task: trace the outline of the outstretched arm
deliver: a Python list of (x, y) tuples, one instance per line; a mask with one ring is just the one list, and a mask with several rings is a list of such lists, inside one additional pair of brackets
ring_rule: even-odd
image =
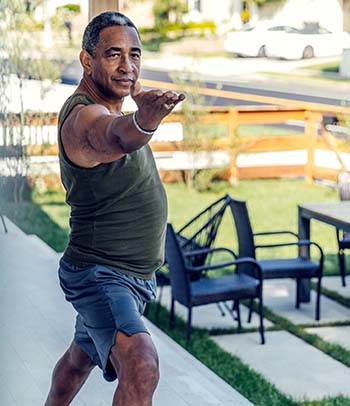
[(118, 116), (109, 112), (107, 108), (99, 104), (94, 104), (86, 106), (77, 106), (68, 118), (62, 128), (62, 139), (66, 154), (72, 162), (81, 167), (92, 167), (119, 159), (128, 153), (137, 150), (149, 142), (152, 135), (152, 131), (156, 129), (164, 117), (168, 115), (178, 103), (185, 99), (184, 95), (170, 91), (152, 90), (147, 91), (142, 89), (140, 83), (136, 82), (132, 89), (131, 94), (138, 108), (134, 116), (130, 114), (123, 116)]

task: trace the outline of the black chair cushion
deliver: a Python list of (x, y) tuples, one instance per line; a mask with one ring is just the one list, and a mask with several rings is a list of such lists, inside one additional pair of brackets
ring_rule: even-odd
[(239, 274), (235, 273), (224, 277), (203, 279), (191, 283), (192, 297), (192, 305), (194, 306), (229, 300), (234, 300), (257, 295), (257, 291), (259, 284), (258, 280), (245, 274)]
[(262, 268), (263, 274), (263, 279), (285, 278), (306, 277), (311, 276), (309, 277), (318, 276), (320, 269), (319, 264), (309, 259), (306, 259), (299, 257), (295, 258), (269, 259), (258, 260), (258, 262)]

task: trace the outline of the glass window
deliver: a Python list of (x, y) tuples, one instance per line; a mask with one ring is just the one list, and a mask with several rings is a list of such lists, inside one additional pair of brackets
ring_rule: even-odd
[(194, 0), (194, 10), (198, 11), (199, 13), (201, 10), (201, 0)]

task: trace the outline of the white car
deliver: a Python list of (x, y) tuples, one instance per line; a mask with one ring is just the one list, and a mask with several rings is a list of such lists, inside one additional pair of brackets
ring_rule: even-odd
[(270, 42), (274, 39), (278, 40), (282, 34), (287, 34), (297, 32), (299, 31), (295, 28), (290, 26), (280, 25), (270, 26), (261, 25), (254, 27), (247, 26), (240, 30), (228, 33), (224, 42), (224, 49), (229, 52), (231, 52), (239, 56), (262, 57), (266, 56), (267, 50)]
[(267, 56), (270, 57), (285, 59), (306, 59), (316, 57), (324, 57), (341, 55), (344, 48), (350, 48), (350, 34), (346, 32), (331, 32), (322, 27), (313, 26), (311, 27), (306, 27), (298, 32), (280, 36), (280, 38), (274, 38), (271, 40), (267, 49)]

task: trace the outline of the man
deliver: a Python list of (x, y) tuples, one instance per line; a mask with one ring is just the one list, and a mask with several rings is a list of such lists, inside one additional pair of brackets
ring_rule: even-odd
[[(156, 288), (154, 272), (162, 265), (167, 214), (166, 196), (158, 175), (153, 157), (148, 143), (160, 123), (185, 96), (168, 91), (143, 90), (137, 80), (140, 72), (141, 46), (139, 34), (133, 23), (124, 15), (114, 12), (105, 12), (94, 18), (85, 29), (80, 60), (84, 70), (83, 77), (76, 91), (65, 103), (60, 113), (58, 125), (61, 177), (67, 193), (66, 199), (71, 208), (69, 244), (60, 262), (59, 279), (66, 298), (78, 312), (73, 343), (54, 368), (51, 386), (45, 406), (68, 406), (96, 365), (102, 369), (106, 381), (118, 379), (118, 385), (113, 400), (113, 406), (150, 406), (159, 377), (157, 353), (150, 336), (141, 319), (145, 304), (155, 298)], [(129, 94), (135, 102), (138, 110), (133, 114), (122, 115), (123, 100)]]

